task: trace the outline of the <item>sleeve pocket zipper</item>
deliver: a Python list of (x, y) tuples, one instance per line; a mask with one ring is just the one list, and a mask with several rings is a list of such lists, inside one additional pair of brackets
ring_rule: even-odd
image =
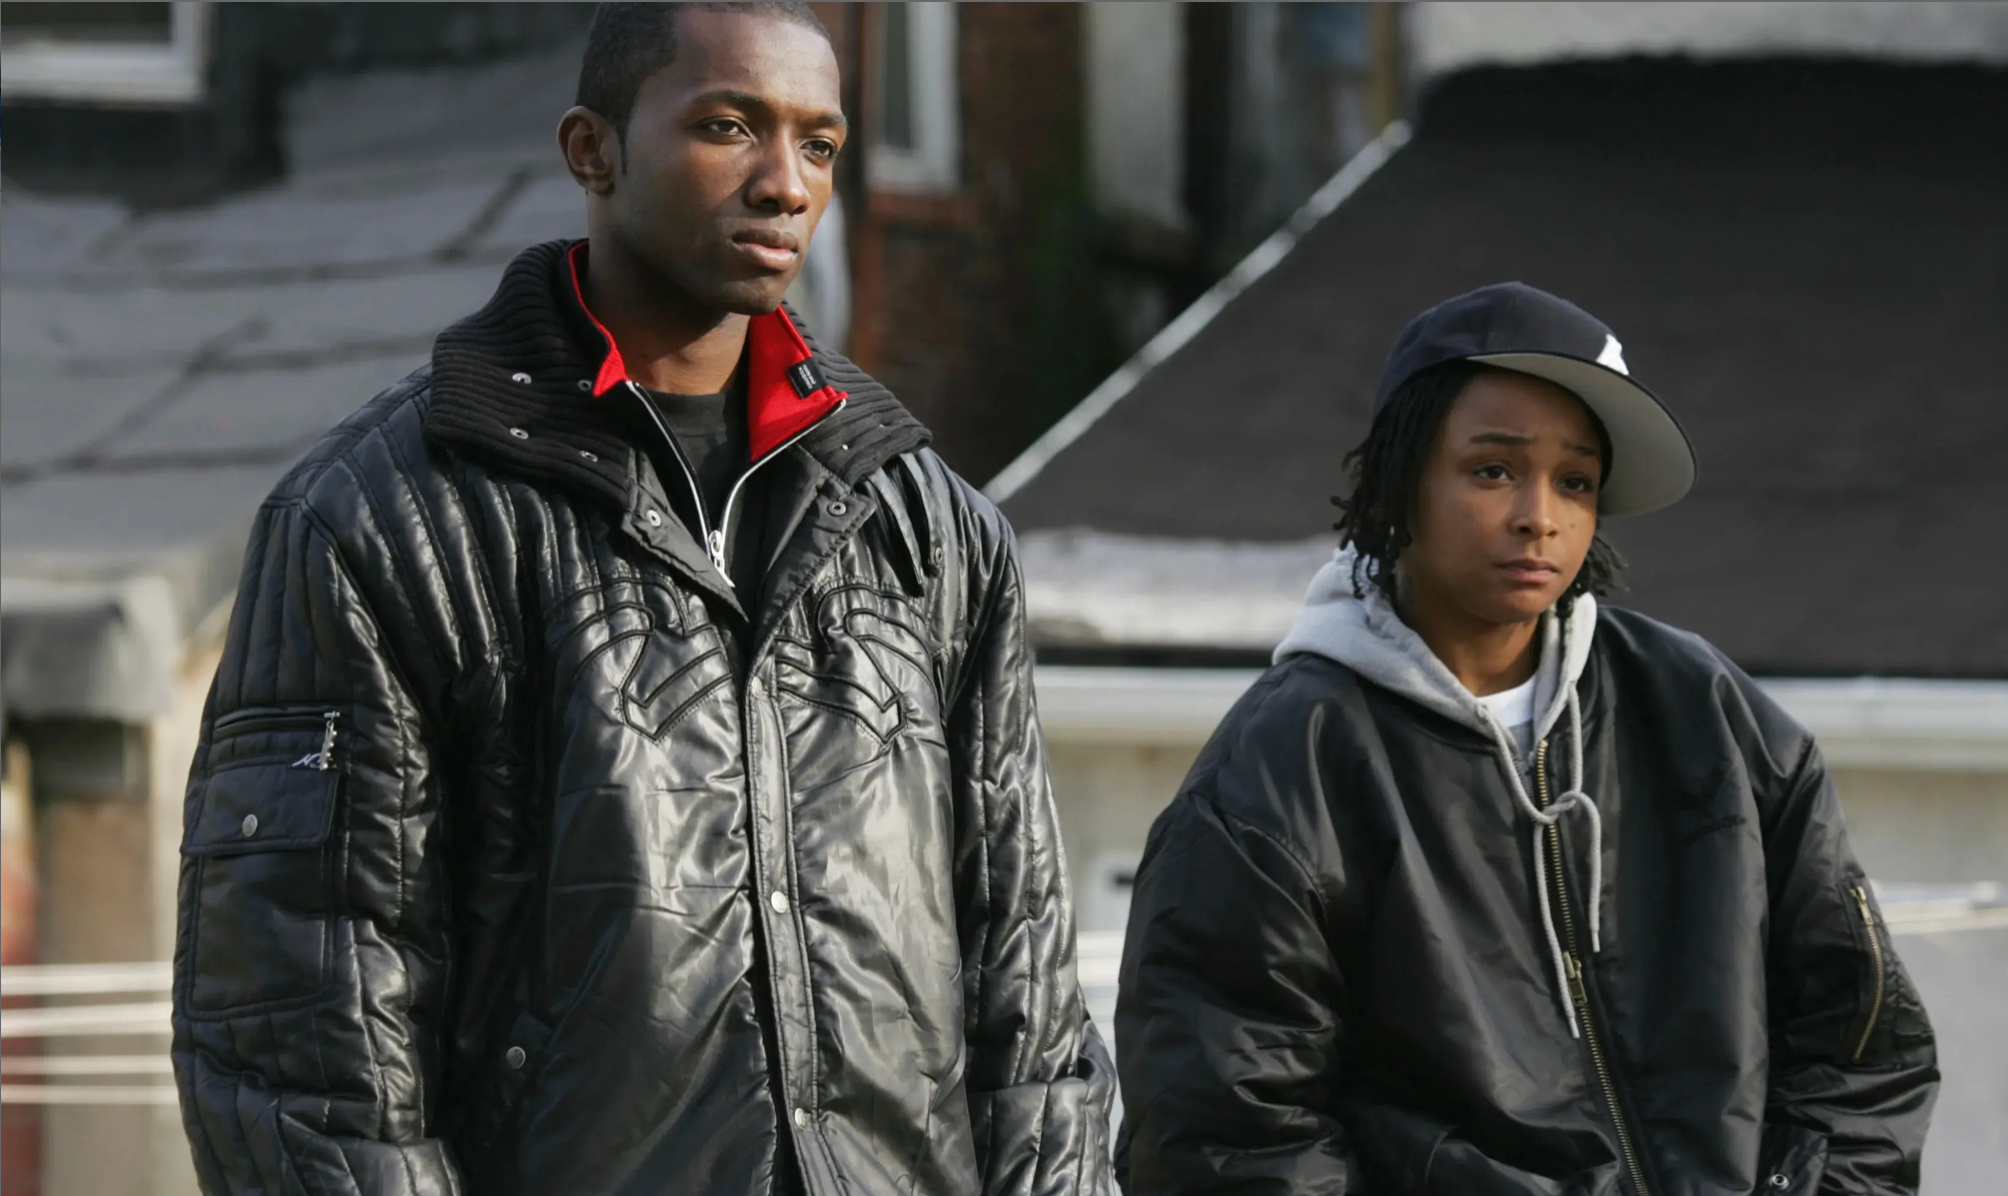
[(282, 710), (248, 710), (217, 720), (210, 737), (219, 740), (247, 734), (304, 730), (319, 726), (323, 732), (319, 747), (292, 762), (291, 767), (328, 772), (334, 765), (334, 756), (338, 735), (339, 713), (333, 710), (286, 711)]
[[(332, 767), (337, 735), (337, 714), (331, 710), (324, 714), (324, 727), (322, 743), (318, 751), (304, 755), (293, 763), (292, 768), (310, 768), (320, 771), (327, 771)], [(1879, 997), (1880, 981), (1877, 988)]]
[(1852, 888), (1853, 896), (1867, 936), (1873, 965), (1873, 986), (1868, 1015), (1850, 1061), (1859, 1062), (1865, 1053), (1873, 1030), (1879, 1018), (1881, 1006), (1883, 1002), (1886, 976), (1886, 964), (1883, 950), (1876, 928), (1868, 896), (1863, 885), (1855, 884)]
[[(322, 848), (330, 836), (342, 773), (336, 755), (341, 714), (328, 708), (264, 708), (240, 711), (216, 721), (210, 739), (239, 745), (201, 768), (191, 793), (182, 848), (184, 856), (230, 857)], [(311, 743), (318, 746), (295, 759), (294, 753)]]

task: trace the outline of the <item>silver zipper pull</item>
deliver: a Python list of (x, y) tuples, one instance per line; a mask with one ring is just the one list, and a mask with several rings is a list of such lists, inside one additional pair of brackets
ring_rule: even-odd
[(337, 715), (334, 711), (324, 712), (324, 734), (322, 744), (318, 751), (309, 753), (293, 763), (291, 767), (326, 771), (332, 768), (332, 762), (337, 736)]
[(732, 584), (727, 568), (725, 553), (725, 535), (723, 530), (714, 529), (707, 533), (707, 544), (711, 561), (715, 569), (728, 585)]

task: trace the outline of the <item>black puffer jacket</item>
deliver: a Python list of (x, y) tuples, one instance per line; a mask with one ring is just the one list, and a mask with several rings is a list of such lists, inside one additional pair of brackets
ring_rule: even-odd
[[(1529, 770), (1530, 805), (1546, 814), (1577, 788), (1596, 805), (1542, 829), (1513, 791), (1503, 736), (1483, 734), (1422, 682), (1415, 652), (1388, 655), (1373, 666), (1394, 688), (1315, 650), (1286, 654), (1234, 708), (1151, 833), (1135, 890), (1115, 1028), (1125, 1107), (1122, 1162), (1128, 1196), (1188, 1193), (1718, 1196), (1913, 1192), (1937, 1077), (1931, 1029), (1845, 837), (1834, 790), (1813, 740), (1742, 673), (1697, 637), (1585, 601), (1574, 638), (1543, 675), (1572, 677), (1580, 719), (1581, 773), (1574, 776), (1566, 689), (1550, 682), (1558, 717)], [(1351, 615), (1354, 636), (1403, 635), (1384, 605)], [(1601, 901), (1591, 901), (1590, 816), (1601, 813)], [(1551, 949), (1541, 906), (1544, 886), (1558, 935)]]
[(383, 1196), (769, 1193), (1041, 1196), (1105, 1191), (1110, 1070), (1078, 997), (1069, 896), (1035, 715), (1014, 544), (1002, 517), (925, 449), (921, 427), (850, 362), (809, 348), (785, 314), (753, 321), (748, 421), (768, 486), (772, 555), (761, 594), (734, 595), (605, 405), (635, 400), (577, 297), (562, 244), (519, 257), (488, 307), (441, 336), (431, 365), (371, 402), (317, 446), (260, 510), (188, 794), (172, 1053), (199, 1174), (209, 1193)]

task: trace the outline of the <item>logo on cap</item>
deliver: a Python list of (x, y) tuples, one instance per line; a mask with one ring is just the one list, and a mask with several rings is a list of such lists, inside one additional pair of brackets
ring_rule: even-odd
[(1596, 359), (1597, 363), (1624, 375), (1629, 376), (1628, 367), (1623, 357), (1623, 347), (1615, 336), (1607, 333), (1604, 346)]

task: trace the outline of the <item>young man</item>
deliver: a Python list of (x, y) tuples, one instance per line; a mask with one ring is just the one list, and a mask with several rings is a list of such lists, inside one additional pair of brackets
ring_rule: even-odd
[(590, 238), (526, 250), (485, 308), (439, 336), (431, 362), (334, 430), (261, 509), (188, 796), (173, 1056), (198, 1170), (209, 1193), (522, 1196), (1105, 1192), (1110, 1071), (1078, 998), (1069, 894), (1037, 726), (1014, 543), (1000, 514), (926, 449), (927, 434), (877, 382), (809, 340), (780, 302), (826, 205), (847, 132), (827, 36), (804, 5), (607, 5), (594, 20), (575, 106), (557, 131), (566, 162), (586, 195)]
[(1667, 507), (1691, 486), (1694, 460), (1679, 426), (1630, 374), (1611, 330), (1569, 303), (1517, 283), (1461, 295), (1417, 317), (1392, 350), (1342, 509), (1342, 541), (1267, 673), (1231, 712), (1152, 831), (1134, 894), (1117, 1016), (1128, 1192), (1509, 1194), (1913, 1193), (1937, 1076), (1931, 1030), (1846, 840), (1832, 784), (1811, 738), (1725, 657), (1694, 636), (1598, 603), (1622, 562), (1596, 535), (1600, 518)]

